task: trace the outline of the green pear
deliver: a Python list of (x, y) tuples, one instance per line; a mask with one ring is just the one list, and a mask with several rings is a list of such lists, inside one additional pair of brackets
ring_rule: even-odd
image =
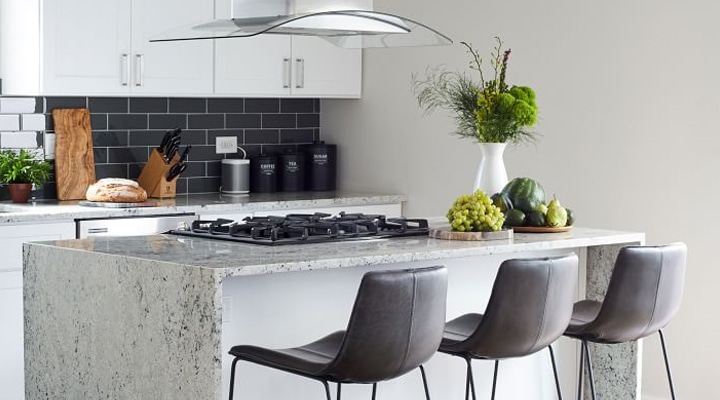
[(567, 211), (560, 203), (558, 199), (554, 196), (553, 200), (548, 204), (548, 208), (546, 216), (546, 221), (548, 226), (553, 227), (562, 227), (566, 226), (568, 216)]

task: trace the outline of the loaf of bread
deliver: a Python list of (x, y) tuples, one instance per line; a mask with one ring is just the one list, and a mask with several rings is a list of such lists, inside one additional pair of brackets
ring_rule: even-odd
[(132, 180), (117, 178), (104, 178), (89, 186), (86, 193), (86, 199), (91, 201), (106, 202), (125, 202), (130, 203), (139, 202), (143, 202), (147, 200), (147, 193), (138, 183)]

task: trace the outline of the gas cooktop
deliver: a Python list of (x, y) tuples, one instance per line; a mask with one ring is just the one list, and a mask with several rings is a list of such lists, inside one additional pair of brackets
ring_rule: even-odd
[(295, 244), (358, 240), (422, 235), (427, 236), (429, 231), (428, 223), (425, 219), (391, 218), (382, 215), (340, 212), (337, 216), (325, 213), (303, 214), (292, 214), (285, 216), (262, 216), (248, 217), (239, 222), (227, 219), (207, 220), (195, 220), (188, 229), (170, 230), (168, 234), (268, 245)]

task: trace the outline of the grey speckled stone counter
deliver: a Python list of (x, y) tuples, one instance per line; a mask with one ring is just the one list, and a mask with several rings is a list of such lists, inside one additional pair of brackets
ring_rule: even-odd
[[(164, 235), (136, 237), (57, 241), (25, 245), (25, 322), (26, 398), (201, 399), (220, 399), (222, 368), (221, 328), (222, 320), (222, 280), (227, 277), (334, 268), (342, 268), (505, 254), (521, 255), (526, 252), (563, 249), (587, 248), (587, 292), (592, 298), (603, 292), (619, 244), (644, 243), (644, 234), (576, 228), (572, 232), (560, 234), (516, 234), (513, 240), (478, 242), (449, 241), (416, 237), (305, 245), (292, 245), (271, 247)], [(608, 347), (605, 356), (596, 356), (598, 388), (610, 398), (635, 399), (638, 393), (636, 344), (629, 349)], [(624, 359), (622, 368), (615, 368), (616, 362), (618, 356)]]
[(159, 215), (183, 213), (210, 214), (266, 212), (276, 210), (303, 209), (400, 203), (408, 200), (406, 195), (361, 193), (338, 191), (331, 192), (285, 192), (243, 195), (208, 194), (179, 196), (172, 199), (149, 199), (159, 203), (157, 207), (125, 208), (121, 209), (78, 206), (78, 201), (44, 201), (25, 204), (0, 203), (0, 224), (25, 223), (70, 220), (82, 218), (98, 218)]

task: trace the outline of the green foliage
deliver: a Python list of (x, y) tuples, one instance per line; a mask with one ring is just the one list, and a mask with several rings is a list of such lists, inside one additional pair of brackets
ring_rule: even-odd
[(451, 111), (456, 121), (457, 129), (454, 133), (463, 137), (476, 138), (476, 118), (475, 113), (479, 89), (469, 76), (464, 74), (434, 69), (426, 71), (426, 79), (420, 80), (414, 76), (414, 83), (417, 99), (420, 106), (428, 113), (437, 108), (445, 109)]
[(480, 82), (474, 82), (467, 74), (436, 69), (429, 70), (423, 80), (413, 75), (414, 89), (419, 106), (427, 113), (439, 108), (453, 112), (457, 127), (455, 133), (462, 137), (473, 138), (480, 143), (518, 143), (534, 139), (535, 134), (527, 129), (536, 124), (538, 113), (534, 90), (525, 86), (509, 86), (505, 81), (510, 50), (503, 51), (501, 38), (496, 38), (497, 44), (492, 55), (491, 62), (494, 72), (493, 80), (486, 80), (482, 68), (482, 59), (469, 43), (461, 42), (472, 56), (469, 67), (479, 73)]
[(23, 149), (18, 152), (8, 149), (0, 151), (0, 182), (5, 183), (32, 183), (38, 186), (49, 180), (52, 172), (52, 165), (46, 161), (36, 159), (35, 155), (27, 150)]

